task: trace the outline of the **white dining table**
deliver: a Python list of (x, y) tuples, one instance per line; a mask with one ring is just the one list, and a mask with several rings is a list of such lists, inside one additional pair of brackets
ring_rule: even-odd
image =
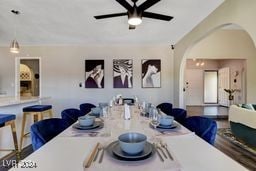
[[(181, 125), (176, 129), (167, 133), (162, 133), (150, 127), (150, 119), (140, 116), (140, 111), (135, 107), (131, 107), (131, 120), (123, 120), (123, 110), (122, 106), (110, 108), (108, 117), (104, 118), (104, 128), (94, 131), (98, 133), (95, 137), (90, 134), (76, 130), (71, 126), (33, 153), (20, 162), (17, 166), (12, 168), (11, 171), (22, 170), (57, 171), (72, 171), (95, 170), (104, 170), (108, 169), (109, 171), (120, 170), (145, 170), (172, 170), (171, 166), (175, 166), (174, 170), (189, 171), (245, 171), (247, 169), (226, 155), (191, 132)], [(152, 142), (160, 139), (167, 144), (170, 151), (175, 160), (169, 165), (164, 163), (172, 162), (165, 158), (165, 162), (161, 162), (157, 154), (155, 154), (151, 160), (143, 162), (138, 162), (136, 165), (128, 164), (132, 162), (117, 161), (117, 160), (111, 158), (108, 153), (104, 153), (103, 161), (101, 164), (97, 162), (93, 162), (90, 168), (84, 168), (83, 163), (87, 160), (95, 146), (99, 142), (105, 147), (110, 143), (116, 140), (120, 134), (125, 133), (126, 132), (139, 132), (147, 135), (148, 141)], [(21, 168), (24, 164), (24, 162), (36, 164), (36, 168)]]

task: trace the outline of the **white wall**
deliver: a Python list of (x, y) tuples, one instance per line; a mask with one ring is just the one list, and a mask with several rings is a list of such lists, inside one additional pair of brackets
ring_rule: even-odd
[[(205, 62), (205, 66), (201, 69), (219, 69), (225, 67), (229, 67), (231, 70), (231, 78), (233, 81), (232, 74), (233, 72), (238, 70), (240, 74), (238, 81), (241, 81), (237, 85), (239, 84), (244, 86), (242, 91), (235, 93), (235, 103), (243, 103), (247, 101), (253, 101), (254, 96), (250, 93), (254, 92), (252, 85), (255, 80), (254, 73), (256, 73), (256, 67), (255, 69), (256, 59), (256, 50), (249, 36), (245, 31), (241, 30), (223, 30), (221, 29), (214, 32), (200, 41), (196, 44), (187, 52), (186, 57), (190, 59), (187, 63), (186, 67), (197, 69), (194, 62), (191, 59), (195, 58), (199, 58), (210, 59), (207, 61), (212, 61), (216, 60), (215, 65), (214, 63), (206, 64), (209, 62)], [(246, 96), (246, 90), (249, 91), (248, 96)], [(246, 80), (247, 77), (247, 84), (243, 84)], [(231, 88), (235, 88), (232, 86), (235, 84), (231, 84)], [(195, 105), (199, 105), (199, 100)], [(242, 89), (241, 86), (236, 89)], [(247, 61), (247, 65), (245, 65), (245, 61)], [(242, 81), (241, 76), (243, 76), (243, 80)], [(184, 100), (184, 103), (188, 100)], [(244, 59), (246, 60), (239, 60)]]
[[(223, 4), (213, 12), (203, 21), (198, 25), (189, 33), (185, 36), (175, 45), (174, 58), (175, 59), (174, 64), (175, 69), (174, 82), (174, 96), (175, 104), (178, 105), (183, 106), (183, 96), (182, 92), (183, 76), (183, 72), (186, 58), (190, 51), (196, 43), (217, 29), (227, 24), (233, 23), (239, 25), (250, 35), (246, 36), (252, 39), (245, 42), (241, 40), (231, 43), (237, 43), (240, 45), (237, 47), (247, 47), (245, 48), (237, 48), (239, 49), (232, 48), (228, 54), (229, 58), (242, 58), (246, 57), (252, 59), (247, 64), (247, 77), (248, 81), (247, 88), (247, 102), (252, 103), (256, 101), (256, 89), (255, 91), (256, 80), (255, 76), (256, 70), (255, 66), (256, 62), (256, 52), (255, 48), (256, 36), (256, 24), (252, 16), (256, 15), (256, 0), (226, 0)], [(217, 52), (221, 52), (220, 48)], [(223, 41), (225, 40), (223, 37)]]
[[(204, 70), (218, 70), (219, 66), (219, 62), (216, 60), (202, 60), (200, 61), (204, 61), (204, 66), (196, 66), (196, 62), (200, 60), (194, 61), (191, 59), (187, 59), (186, 62), (185, 77), (184, 81), (184, 85), (186, 89), (185, 98), (185, 104), (188, 105), (204, 105), (204, 77)], [(185, 83), (188, 82), (188, 85)]]
[[(131, 97), (136, 94), (141, 100), (151, 101), (154, 104), (168, 101), (173, 103), (173, 52), (169, 46), (144, 46), (126, 45), (114, 46), (108, 45), (102, 46), (61, 46), (39, 47), (21, 47), (22, 51), (18, 56), (23, 57), (28, 55), (42, 58), (42, 71), (41, 75), (42, 81), (42, 96), (51, 96), (54, 109), (58, 116), (63, 109), (71, 107), (78, 108), (80, 103), (89, 102), (96, 104), (99, 102), (109, 101), (113, 95), (120, 93), (124, 96)], [(105, 59), (105, 89), (87, 89), (78, 87), (80, 82), (84, 82), (85, 76), (85, 59)], [(114, 89), (112, 75), (113, 77), (112, 64), (113, 59), (133, 59), (133, 67), (134, 71), (133, 82), (133, 88), (127, 89)], [(7, 91), (8, 95), (14, 95), (15, 57), (10, 54), (7, 47), (0, 48), (0, 90)], [(141, 88), (141, 59), (161, 59), (162, 68), (161, 69), (161, 88)]]
[[(226, 67), (230, 68), (230, 87), (231, 89), (235, 89), (237, 90), (234, 94), (234, 102), (235, 104), (242, 103), (246, 103), (247, 87), (247, 77), (246, 79), (247, 72), (246, 62), (248, 61), (240, 59), (242, 60), (236, 59), (238, 60), (220, 60), (220, 68), (224, 68)], [(234, 81), (235, 79), (236, 81), (236, 82)]]
[[(246, 64), (246, 60), (244, 59), (206, 59), (202, 60), (205, 64), (203, 67), (199, 66), (201, 67), (196, 66), (196, 62), (200, 60), (194, 61), (191, 59), (187, 59), (186, 61), (186, 65), (184, 81), (184, 87), (186, 87), (187, 91), (191, 91), (192, 92), (187, 92), (184, 94), (185, 98), (185, 101), (184, 101), (186, 105), (203, 105), (204, 103), (203, 99), (204, 93), (203, 94), (204, 87), (203, 78), (204, 74), (204, 70), (218, 70), (222, 68), (226, 67), (230, 68), (230, 87), (231, 89), (235, 89), (239, 90), (234, 94), (234, 103), (245, 103), (246, 101), (246, 71), (247, 69)], [(237, 70), (239, 74), (236, 76), (234, 75)], [(205, 58), (209, 57), (210, 56), (205, 54)], [(213, 45), (209, 42), (207, 42), (208, 45)], [(234, 83), (234, 79), (236, 79), (237, 83)], [(185, 82), (189, 82), (188, 86)], [(193, 49), (192, 51), (190, 52), (195, 53)], [(209, 54), (212, 55), (212, 53)]]

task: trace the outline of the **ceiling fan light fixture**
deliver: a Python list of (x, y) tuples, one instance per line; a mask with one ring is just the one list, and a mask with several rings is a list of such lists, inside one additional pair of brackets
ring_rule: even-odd
[(132, 17), (128, 19), (128, 23), (131, 25), (132, 25), (136, 26), (141, 24), (142, 22), (142, 21), (141, 17)]
[(15, 39), (11, 42), (10, 49), (11, 54), (12, 53), (17, 53), (15, 54), (19, 53), (19, 45), (16, 39)]

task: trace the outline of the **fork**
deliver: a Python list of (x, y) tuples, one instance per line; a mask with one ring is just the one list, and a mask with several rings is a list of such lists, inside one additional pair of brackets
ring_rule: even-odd
[(94, 163), (96, 161), (100, 151), (103, 149), (102, 145), (100, 145), (97, 150), (96, 154), (93, 160)]
[(166, 159), (167, 159), (167, 157), (164, 151), (165, 150), (163, 150), (161, 145), (157, 143), (157, 145), (156, 143), (157, 147), (161, 152)]
[(153, 143), (153, 144), (156, 149), (156, 151), (161, 161), (164, 162), (164, 160), (159, 151), (158, 152), (158, 147), (156, 143)]
[(162, 142), (163, 141), (160, 141), (160, 145), (165, 149), (170, 159), (173, 160), (173, 158), (171, 154), (168, 149), (167, 144)]

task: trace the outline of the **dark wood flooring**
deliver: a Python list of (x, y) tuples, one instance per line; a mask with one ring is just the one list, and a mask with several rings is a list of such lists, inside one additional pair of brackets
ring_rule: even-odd
[[(15, 153), (13, 153), (15, 152), (11, 153), (7, 156), (3, 158), (0, 159), (0, 171), (7, 171), (13, 166), (10, 164), (12, 161), (16, 161), (17, 163), (17, 159)], [(26, 147), (21, 151), (21, 160), (25, 158), (33, 152), (33, 150), (32, 145), (30, 145)]]
[[(223, 138), (217, 134), (214, 146), (221, 151), (250, 170), (252, 171), (256, 171), (256, 156), (249, 152)], [(189, 116), (204, 116), (212, 118), (216, 120), (218, 129), (219, 128), (229, 128), (228, 115), (228, 109), (227, 107), (217, 106), (187, 106), (188, 117)]]
[[(256, 171), (256, 156), (244, 150), (240, 147), (236, 145), (217, 135), (216, 138), (215, 144), (214, 146), (221, 151), (250, 170), (252, 171)], [(228, 118), (227, 120), (228, 112), (228, 108), (224, 107), (214, 106), (191, 106), (187, 107), (188, 116), (194, 116), (198, 115), (201, 116), (205, 116), (213, 118), (217, 121), (218, 128), (227, 128), (229, 127)], [(7, 157), (0, 159), (0, 171), (6, 171), (10, 168), (8, 167), (4, 167), (3, 165), (3, 161), (10, 160), (16, 160), (16, 158), (14, 154), (12, 154)], [(28, 146), (22, 150), (21, 157), (21, 159), (23, 159), (27, 156), (33, 152), (32, 147), (33, 146)]]

